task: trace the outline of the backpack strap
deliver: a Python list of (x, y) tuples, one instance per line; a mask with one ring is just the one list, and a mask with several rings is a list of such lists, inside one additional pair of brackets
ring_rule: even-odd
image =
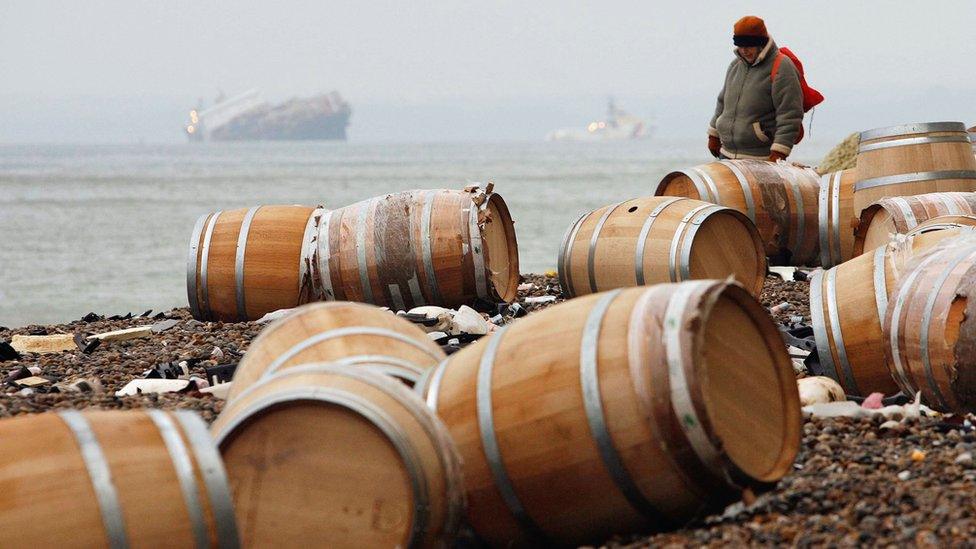
[(787, 56), (781, 51), (779, 51), (773, 61), (771, 72), (771, 82), (772, 84), (775, 80), (782, 59)]

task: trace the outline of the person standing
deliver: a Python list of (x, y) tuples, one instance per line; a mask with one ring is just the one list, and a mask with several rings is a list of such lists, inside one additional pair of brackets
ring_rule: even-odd
[(716, 109), (708, 128), (708, 149), (714, 157), (733, 159), (760, 159), (773, 161), (786, 159), (802, 135), (802, 122), (804, 111), (803, 94), (798, 70), (788, 56), (780, 54), (779, 49), (768, 33), (764, 21), (757, 16), (745, 16), (736, 22), (733, 29), (733, 42), (735, 46), (735, 58), (728, 68), (724, 84), (718, 96)]

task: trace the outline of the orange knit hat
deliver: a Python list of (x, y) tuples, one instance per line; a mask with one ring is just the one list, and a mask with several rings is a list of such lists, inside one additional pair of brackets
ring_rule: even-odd
[(747, 36), (768, 37), (768, 33), (763, 19), (751, 15), (740, 18), (734, 25), (733, 32), (734, 35)]
[(768, 40), (768, 33), (766, 29), (764, 21), (760, 18), (755, 16), (745, 16), (735, 23), (733, 29), (733, 43), (737, 46), (747, 47), (754, 46), (763, 47)]

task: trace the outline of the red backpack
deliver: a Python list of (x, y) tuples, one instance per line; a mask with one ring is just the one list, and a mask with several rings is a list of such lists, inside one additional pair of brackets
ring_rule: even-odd
[[(825, 100), (824, 96), (817, 90), (809, 86), (806, 80), (802, 64), (793, 52), (785, 47), (781, 47), (777, 56), (774, 60), (771, 70), (771, 83), (775, 80), (782, 57), (788, 57), (793, 63), (797, 71), (802, 92), (804, 114)], [(802, 139), (804, 135), (803, 127), (801, 122), (800, 133), (795, 143), (799, 143)]]

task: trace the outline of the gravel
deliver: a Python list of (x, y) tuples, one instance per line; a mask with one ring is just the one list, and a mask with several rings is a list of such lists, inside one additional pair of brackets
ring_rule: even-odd
[[(801, 450), (792, 472), (774, 490), (758, 497), (750, 506), (732, 505), (724, 514), (701, 518), (675, 532), (645, 536), (620, 537), (607, 541), (607, 547), (748, 546), (791, 545), (800, 547), (873, 545), (972, 546), (976, 535), (976, 435), (957, 418), (923, 418), (893, 425), (882, 418), (842, 418), (806, 418)], [(179, 319), (177, 326), (147, 338), (103, 344), (87, 355), (78, 350), (46, 355), (25, 354), (20, 360), (0, 362), (0, 371), (9, 372), (24, 366), (40, 366), (41, 375), (55, 382), (68, 382), (81, 378), (98, 378), (105, 390), (100, 393), (60, 392), (19, 395), (19, 387), (0, 387), (0, 417), (67, 408), (129, 409), (134, 408), (194, 409), (210, 422), (223, 407), (223, 401), (199, 392), (114, 397), (114, 392), (147, 370), (159, 364), (188, 361), (191, 374), (204, 378), (204, 367), (216, 365), (210, 354), (218, 346), (224, 355), (220, 363), (237, 362), (262, 326), (255, 323), (215, 323), (193, 321), (186, 309), (177, 309), (151, 317), (79, 320), (66, 325), (0, 328), (0, 341), (9, 341), (13, 334), (94, 333), (156, 323), (164, 319)], [(809, 323), (808, 283), (768, 277), (761, 303), (768, 308), (786, 302), (791, 305), (773, 316), (782, 323), (797, 315)], [(518, 299), (555, 295), (555, 302), (523, 305), (531, 313), (563, 301), (554, 272), (543, 275), (525, 275)]]

